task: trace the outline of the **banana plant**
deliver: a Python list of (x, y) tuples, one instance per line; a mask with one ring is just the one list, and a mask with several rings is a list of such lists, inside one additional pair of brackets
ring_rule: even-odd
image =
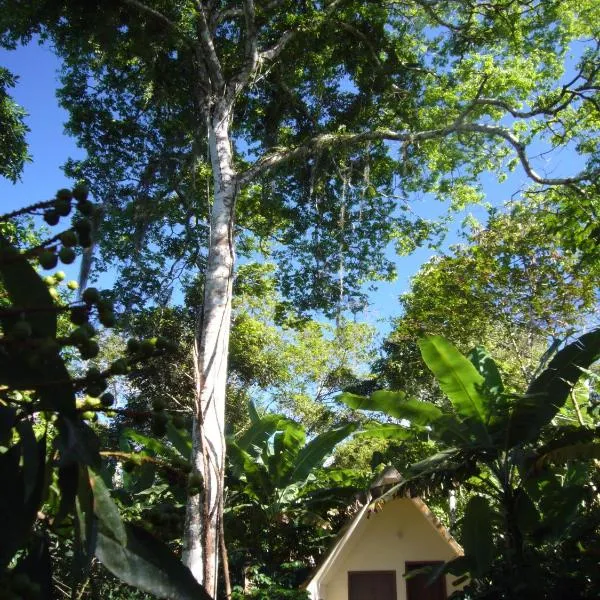
[(239, 483), (238, 490), (262, 508), (271, 518), (276, 519), (285, 513), (289, 515), (300, 507), (306, 512), (307, 490), (313, 490), (315, 481), (323, 467), (324, 460), (330, 456), (336, 445), (345, 439), (356, 430), (356, 424), (350, 423), (318, 435), (306, 442), (306, 433), (302, 425), (279, 415), (258, 416), (255, 410), (251, 410), (252, 424), (237, 440), (231, 439), (228, 445), (231, 476)]
[(234, 571), (247, 560), (261, 566), (272, 575), (278, 575), (276, 567), (281, 564), (300, 563), (316, 552), (322, 552), (329, 542), (331, 534), (330, 511), (343, 513), (363, 483), (355, 472), (325, 466), (336, 445), (355, 432), (356, 424), (349, 424), (324, 432), (307, 441), (305, 430), (300, 424), (279, 415), (260, 415), (251, 407), (251, 426), (239, 436), (228, 441), (229, 468), (227, 477), (228, 493), (225, 514), (225, 519)]
[(470, 574), (473, 590), (484, 581), (499, 586), (494, 593), (506, 593), (496, 597), (521, 597), (536, 579), (531, 574), (532, 557), (540, 546), (567, 537), (579, 508), (593, 504), (587, 483), (590, 467), (581, 466), (600, 455), (597, 429), (586, 426), (562, 426), (553, 422), (568, 400), (579, 378), (600, 356), (600, 328), (582, 336), (559, 351), (523, 394), (508, 393), (504, 388), (498, 366), (483, 348), (476, 348), (465, 358), (447, 339), (429, 335), (418, 342), (425, 362), (450, 402), (450, 411), (409, 397), (402, 392), (378, 391), (367, 397), (344, 393), (339, 400), (356, 409), (381, 412), (402, 421), (398, 424), (372, 425), (359, 435), (407, 440), (413, 435), (427, 435), (439, 443), (440, 451), (411, 467), (400, 484), (388, 492), (389, 496), (433, 482), (470, 483), (475, 491), (466, 505), (461, 530), (465, 556), (448, 563), (436, 573)]

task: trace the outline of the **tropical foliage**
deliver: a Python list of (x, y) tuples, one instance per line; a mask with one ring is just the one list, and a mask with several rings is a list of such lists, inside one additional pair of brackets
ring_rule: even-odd
[[(585, 422), (575, 424), (560, 418), (572, 401), (580, 412), (575, 394), (578, 381), (600, 357), (600, 330), (593, 330), (561, 349), (521, 395), (505, 390), (496, 362), (481, 348), (474, 349), (467, 358), (443, 337), (432, 336), (421, 339), (419, 345), (424, 360), (450, 402), (450, 408), (444, 410), (431, 403), (412, 399), (400, 392), (377, 392), (368, 397), (347, 394), (341, 399), (354, 408), (383, 412), (411, 424), (386, 426), (385, 434), (392, 439), (426, 435), (436, 440), (439, 446), (437, 453), (411, 466), (403, 482), (387, 493), (392, 495), (406, 489), (415, 492), (441, 485), (466, 487), (469, 496), (460, 527), (465, 556), (448, 563), (437, 573), (470, 574), (470, 580), (464, 592), (467, 598), (562, 598), (565, 594), (580, 598), (591, 598), (597, 596), (599, 581), (589, 572), (591, 556), (597, 551), (598, 501), (595, 484), (599, 475), (594, 461), (600, 454), (596, 423), (590, 418)], [(569, 556), (569, 569), (556, 569), (557, 556)], [(590, 397), (585, 399), (585, 408), (591, 413)]]
[[(0, 426), (0, 476), (8, 484), (0, 496), (0, 524), (3, 534), (0, 556), (2, 588), (9, 597), (53, 598), (53, 567), (50, 548), (51, 536), (68, 539), (71, 546), (70, 576), (73, 587), (87, 575), (94, 554), (127, 582), (166, 597), (205, 598), (205, 592), (178, 559), (136, 527), (123, 522), (104, 482), (99, 437), (93, 424), (101, 413), (111, 413), (115, 398), (107, 389), (107, 378), (125, 373), (142, 359), (162, 352), (153, 340), (137, 341), (137, 348), (102, 371), (94, 367), (85, 368), (82, 362), (95, 358), (100, 352), (92, 320), (111, 327), (115, 320), (111, 303), (94, 288), (87, 288), (76, 301), (64, 302), (58, 289), (66, 275), (61, 271), (42, 279), (33, 266), (54, 270), (59, 260), (67, 265), (75, 261), (75, 248), (90, 246), (90, 218), (97, 209), (87, 198), (87, 189), (60, 190), (55, 198), (4, 217), (4, 230), (0, 235), (0, 271), (2, 290), (0, 317), (2, 332)], [(41, 211), (47, 223), (54, 225), (71, 213), (73, 206), (77, 209), (72, 226), (30, 248), (21, 248), (8, 219)], [(72, 290), (78, 286), (74, 281), (66, 285)]]

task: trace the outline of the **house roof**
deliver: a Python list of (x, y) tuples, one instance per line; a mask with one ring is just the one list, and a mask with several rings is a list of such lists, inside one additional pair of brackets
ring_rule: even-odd
[[(374, 499), (369, 493), (368, 500), (355, 516), (341, 529), (333, 545), (320, 562), (313, 570), (312, 575), (300, 586), (304, 589), (309, 587), (311, 583), (326, 574), (345, 546), (353, 536), (359, 525), (373, 513), (381, 511), (386, 503), (393, 500)], [(408, 493), (404, 497), (410, 500), (437, 532), (459, 557), (465, 553), (462, 548), (448, 530), (432, 512), (420, 497), (410, 497)], [(380, 476), (371, 487), (372, 490), (381, 489)], [(397, 480), (392, 483), (397, 483)]]

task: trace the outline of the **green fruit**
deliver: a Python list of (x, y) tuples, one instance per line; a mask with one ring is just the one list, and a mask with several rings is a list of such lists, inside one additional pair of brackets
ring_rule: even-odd
[(127, 351), (131, 353), (135, 353), (139, 351), (140, 349), (140, 343), (137, 339), (133, 338), (130, 338), (127, 342)]
[(93, 337), (96, 335), (96, 331), (92, 325), (88, 323), (86, 323), (82, 325), (82, 330), (83, 328), (86, 332), (89, 338)]
[(191, 495), (196, 495), (202, 492), (204, 485), (204, 480), (201, 474), (197, 472), (191, 472), (188, 477), (188, 493)]
[(88, 218), (78, 218), (73, 223), (73, 229), (79, 234), (90, 234), (92, 229), (92, 225)]
[(30, 324), (26, 321), (19, 321), (11, 328), (11, 335), (16, 339), (22, 340), (26, 339), (30, 337), (32, 333), (32, 329)]
[(86, 387), (85, 391), (87, 395), (93, 398), (99, 398), (103, 393), (105, 388), (98, 382), (94, 382)]
[(154, 399), (152, 403), (152, 407), (154, 411), (161, 411), (165, 410), (166, 406), (166, 403), (161, 399)]
[(140, 346), (140, 352), (147, 356), (153, 354), (156, 346), (156, 338), (152, 338), (150, 339), (145, 339), (141, 341)]
[(85, 360), (90, 359), (96, 358), (99, 352), (99, 347), (98, 343), (92, 340), (88, 340), (81, 345), (80, 352), (81, 358)]
[(93, 203), (88, 200), (82, 200), (77, 203), (77, 208), (81, 213), (82, 214), (86, 216), (90, 216), (92, 215), (94, 211), (94, 207)]
[(66, 277), (66, 273), (65, 275), (64, 271), (57, 271), (54, 276), (54, 277), (57, 282), (62, 282)]
[(82, 418), (85, 420), (92, 420), (95, 418), (97, 418), (96, 412), (92, 411), (86, 411), (82, 413)]
[(52, 252), (48, 250), (43, 250), (38, 257), (39, 263), (41, 267), (48, 270), (55, 268), (58, 262), (58, 257)]
[(64, 189), (59, 189), (56, 194), (56, 199), (59, 200), (65, 200), (70, 202), (73, 197), (73, 195), (70, 189), (62, 188)]
[(176, 429), (183, 429), (185, 426), (185, 420), (182, 416), (177, 414), (172, 417), (172, 421), (173, 425)]
[(115, 326), (116, 322), (116, 318), (114, 312), (100, 312), (99, 315), (99, 320), (101, 324), (105, 327), (110, 328)]
[(78, 345), (76, 346), (82, 345), (89, 341), (89, 336), (86, 330), (82, 327), (79, 327), (73, 331), (69, 336), (69, 340), (71, 344)]
[(75, 199), (79, 201), (86, 201), (89, 193), (88, 187), (84, 184), (78, 184), (72, 189), (72, 194)]
[(70, 320), (72, 324), (78, 325), (82, 325), (88, 322), (88, 308), (81, 306), (76, 306), (71, 308), (70, 313)]
[(151, 428), (153, 435), (160, 437), (164, 436), (166, 433), (166, 418), (164, 414), (158, 414), (153, 417)]
[(78, 289), (79, 287), (79, 283), (78, 285), (77, 281), (71, 280), (68, 282), (67, 283), (67, 288), (70, 290), (74, 291)]
[(99, 312), (112, 312), (113, 310), (113, 303), (112, 301), (107, 299), (100, 296), (99, 300), (97, 302), (97, 307)]
[(43, 279), (44, 283), (48, 286), (54, 286), (56, 283), (56, 281), (54, 277), (52, 276), (45, 276)]
[(105, 392), (100, 398), (101, 404), (105, 407), (109, 407), (113, 405), (115, 401), (115, 398), (113, 394), (109, 392)]
[(62, 199), (57, 199), (54, 204), (55, 210), (60, 216), (68, 216), (71, 211), (71, 204), (70, 200)]
[(98, 290), (94, 287), (90, 287), (83, 291), (82, 296), (83, 301), (87, 304), (93, 304), (97, 303), (100, 299), (100, 294)]
[(53, 226), (57, 225), (60, 219), (60, 217), (57, 211), (53, 209), (49, 209), (51, 210), (46, 211), (43, 216), (44, 220), (48, 225)]
[(101, 371), (96, 367), (93, 366), (89, 367), (86, 373), (86, 378), (91, 380), (94, 379), (100, 379), (101, 377)]
[(128, 363), (126, 359), (120, 358), (122, 359), (118, 359), (111, 364), (110, 369), (111, 373), (115, 375), (126, 375), (128, 372)]
[(76, 258), (76, 255), (73, 249), (69, 247), (62, 247), (60, 250), (58, 255), (62, 263), (69, 264), (73, 263)]
[(78, 241), (77, 234), (72, 230), (68, 230), (60, 235), (59, 239), (63, 246), (68, 247), (73, 247), (77, 245)]

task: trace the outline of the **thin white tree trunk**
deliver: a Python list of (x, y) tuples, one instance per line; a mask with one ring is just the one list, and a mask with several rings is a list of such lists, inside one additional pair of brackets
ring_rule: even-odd
[(216, 599), (218, 570), (219, 536), (221, 513), (219, 500), (223, 492), (225, 448), (225, 399), (231, 310), (234, 255), (233, 231), (235, 198), (237, 184), (229, 135), (230, 107), (216, 104), (209, 123), (209, 138), (215, 190), (211, 216), (210, 242), (204, 287), (204, 303), (196, 335), (196, 413), (193, 429), (193, 469), (204, 478), (204, 492), (189, 496), (187, 505), (183, 561), (211, 596)]

